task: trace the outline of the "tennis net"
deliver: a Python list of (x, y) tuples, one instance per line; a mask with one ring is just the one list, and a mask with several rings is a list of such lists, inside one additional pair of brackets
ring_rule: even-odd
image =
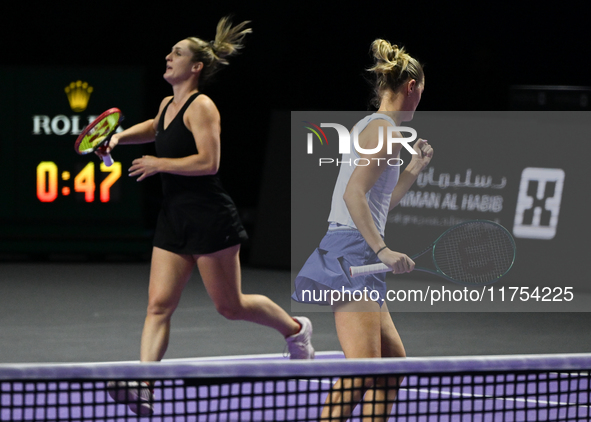
[[(468, 421), (590, 421), (590, 382), (591, 354), (499, 356), (345, 360), (327, 352), (314, 361), (292, 361), (277, 357), (250, 359), (227, 359), (161, 362), (153, 364), (125, 363), (97, 364), (0, 364), (0, 421), (51, 421), (74, 420), (117, 421), (123, 420), (184, 421), (319, 421), (323, 411), (339, 415), (331, 420), (388, 420), (401, 422)], [(108, 393), (109, 381), (132, 381), (149, 380), (153, 382), (153, 415), (140, 417), (129, 410), (135, 403), (116, 403)], [(366, 400), (357, 406), (353, 405), (364, 395)], [(382, 417), (385, 412), (389, 413), (389, 419)]]

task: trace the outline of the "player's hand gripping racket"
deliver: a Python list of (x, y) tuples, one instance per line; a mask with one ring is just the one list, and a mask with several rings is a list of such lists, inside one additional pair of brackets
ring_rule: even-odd
[(122, 112), (117, 108), (112, 108), (99, 115), (93, 122), (88, 125), (78, 137), (75, 143), (75, 149), (78, 154), (83, 155), (95, 152), (100, 149), (103, 160), (106, 166), (111, 166), (113, 161), (110, 155), (106, 153), (106, 149), (110, 140), (123, 118)]
[[(450, 228), (445, 232), (427, 248), (411, 257), (413, 260), (430, 251), (432, 252), (432, 259), (435, 269), (415, 266), (415, 269), (437, 275), (459, 284), (468, 285), (484, 285), (494, 283), (510, 270), (514, 262), (516, 249), (513, 237), (504, 227), (491, 221), (481, 220), (474, 220), (461, 223)], [(380, 263), (366, 266), (350, 267), (351, 277), (392, 271), (386, 264)]]

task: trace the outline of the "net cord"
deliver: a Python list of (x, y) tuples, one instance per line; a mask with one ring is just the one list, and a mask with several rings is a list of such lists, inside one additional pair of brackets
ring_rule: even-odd
[(434, 373), (541, 370), (556, 370), (565, 371), (591, 368), (591, 353), (577, 354), (519, 355), (458, 357), (414, 358), (399, 359), (395, 358), (373, 359), (332, 359), (312, 361), (292, 361), (284, 359), (269, 360), (262, 362), (230, 362), (221, 360), (217, 362), (125, 363), (77, 364), (0, 364), (0, 380), (53, 380), (57, 379), (84, 380), (165, 379), (237, 377), (292, 377), (347, 376), (357, 376), (365, 374), (379, 375), (397, 373)]

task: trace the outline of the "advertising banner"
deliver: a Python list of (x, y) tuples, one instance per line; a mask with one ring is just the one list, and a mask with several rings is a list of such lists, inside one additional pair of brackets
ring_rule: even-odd
[[(510, 271), (494, 284), (468, 286), (455, 284), (441, 277), (419, 271), (386, 276), (389, 297), (385, 298), (391, 311), (531, 311), (558, 312), (591, 310), (591, 290), (584, 270), (587, 259), (587, 238), (591, 232), (591, 222), (588, 216), (591, 205), (591, 171), (586, 161), (591, 152), (591, 115), (587, 112), (520, 112), (415, 112), (413, 120), (403, 122), (398, 129), (412, 147), (418, 138), (426, 139), (434, 149), (433, 158), (398, 204), (388, 213), (384, 241), (390, 249), (410, 255), (425, 249), (447, 229), (461, 222), (472, 220), (489, 220), (503, 225), (514, 237), (516, 248), (514, 264)], [(291, 127), (292, 281), (328, 230), (332, 197), (339, 171), (348, 166), (358, 167), (370, 165), (369, 159), (343, 160), (342, 154), (345, 143), (355, 150), (357, 146), (352, 140), (354, 125), (371, 112), (292, 112)], [(412, 157), (404, 143), (399, 158), (372, 162), (384, 167), (399, 166), (401, 174)], [(312, 300), (307, 303), (292, 302), (294, 309), (313, 311), (330, 311), (330, 306), (319, 306)], [(434, 266), (428, 253), (417, 259), (416, 265)], [(402, 141), (383, 133), (384, 146)]]

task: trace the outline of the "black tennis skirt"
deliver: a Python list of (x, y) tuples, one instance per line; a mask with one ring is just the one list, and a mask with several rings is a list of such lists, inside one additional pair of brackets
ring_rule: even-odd
[(157, 222), (153, 244), (156, 247), (178, 254), (208, 254), (234, 246), (244, 242), (249, 238), (241, 222), (236, 208), (231, 198), (226, 194), (214, 199), (194, 197), (190, 195), (176, 195), (173, 200), (165, 197)]

